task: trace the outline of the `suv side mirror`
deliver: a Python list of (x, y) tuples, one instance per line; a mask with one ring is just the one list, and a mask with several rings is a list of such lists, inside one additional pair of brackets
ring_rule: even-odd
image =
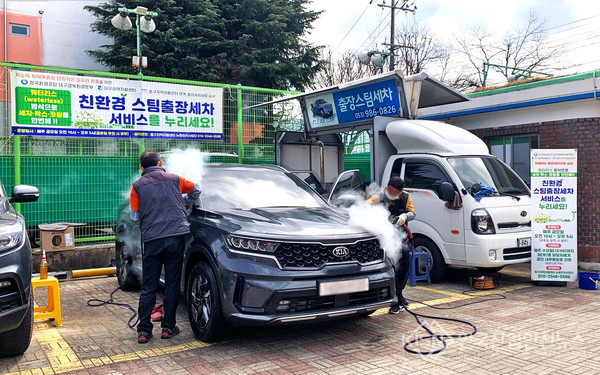
[(441, 195), (440, 199), (444, 201), (453, 201), (455, 196), (455, 192), (454, 188), (452, 184), (448, 182), (442, 182), (440, 186), (440, 191)]
[(33, 186), (27, 185), (17, 185), (13, 187), (11, 197), (9, 198), (9, 202), (14, 203), (26, 202), (30, 202), (37, 201), (39, 197), (39, 192), (37, 188)]

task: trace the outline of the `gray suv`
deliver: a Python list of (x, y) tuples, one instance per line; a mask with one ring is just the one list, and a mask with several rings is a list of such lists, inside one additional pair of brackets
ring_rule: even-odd
[[(300, 178), (280, 167), (262, 165), (208, 164), (202, 182), (201, 202), (188, 216), (191, 232), (187, 241), (182, 282), (190, 324), (197, 338), (203, 341), (211, 341), (219, 338), (230, 324), (253, 325), (268, 325), (317, 321), (366, 315), (395, 302), (394, 270), (375, 236), (359, 228), (349, 226), (347, 214), (333, 208)], [(138, 289), (141, 271), (139, 228), (128, 217), (128, 202), (124, 202), (117, 230), (116, 251), (118, 281), (123, 289)]]
[(25, 185), (18, 185), (13, 188), (11, 197), (7, 197), (4, 187), (0, 182), (0, 357), (21, 354), (27, 350), (31, 340), (33, 324), (33, 304), (31, 283), (32, 267), (32, 254), (30, 242), (27, 235), (25, 223), (22, 215), (14, 210), (11, 203), (36, 201), (39, 197), (39, 193), (36, 187)]

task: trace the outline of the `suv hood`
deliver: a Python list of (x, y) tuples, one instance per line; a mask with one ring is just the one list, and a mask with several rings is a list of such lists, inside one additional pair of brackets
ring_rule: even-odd
[(373, 235), (361, 228), (348, 225), (348, 213), (339, 212), (327, 207), (318, 207), (312, 208), (303, 207), (283, 208), (258, 208), (247, 210), (233, 210), (220, 213), (224, 215), (225, 220), (239, 228), (235, 234), (247, 234), (248, 236), (265, 238), (300, 237), (321, 238), (345, 236), (353, 238), (375, 237)]

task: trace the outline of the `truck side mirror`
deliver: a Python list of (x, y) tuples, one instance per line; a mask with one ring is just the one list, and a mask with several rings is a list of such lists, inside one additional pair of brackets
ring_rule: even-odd
[(453, 201), (455, 196), (455, 192), (454, 188), (452, 184), (448, 182), (442, 182), (440, 187), (440, 191), (441, 195), (440, 199), (444, 201)]

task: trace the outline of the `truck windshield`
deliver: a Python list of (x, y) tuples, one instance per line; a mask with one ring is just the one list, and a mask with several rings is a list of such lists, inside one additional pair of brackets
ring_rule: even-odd
[(517, 174), (505, 164), (496, 158), (492, 157), (456, 157), (447, 159), (459, 177), (465, 188), (469, 187), (480, 182), (484, 185), (494, 188), (499, 194), (529, 194), (529, 189)]

